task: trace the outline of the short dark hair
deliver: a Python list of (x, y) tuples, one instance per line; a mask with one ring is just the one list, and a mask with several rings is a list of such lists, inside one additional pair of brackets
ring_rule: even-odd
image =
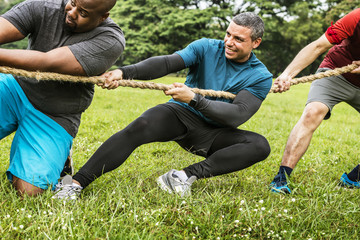
[(263, 20), (257, 15), (255, 13), (249, 12), (245, 12), (239, 14), (234, 17), (233, 17), (232, 21), (238, 25), (249, 28), (251, 31), (251, 38), (253, 41), (259, 38), (262, 38), (265, 29)]

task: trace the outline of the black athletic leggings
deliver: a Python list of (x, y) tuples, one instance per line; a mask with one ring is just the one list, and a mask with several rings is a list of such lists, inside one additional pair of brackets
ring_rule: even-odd
[[(163, 142), (170, 141), (187, 133), (187, 127), (180, 121), (174, 112), (170, 109), (161, 105), (159, 105), (148, 110), (130, 124), (124, 129), (115, 134), (105, 141), (81, 169), (75, 174), (74, 179), (78, 181), (84, 188), (104, 173), (114, 170), (122, 164), (136, 148), (144, 144), (152, 142)], [(224, 129), (224, 131), (217, 136), (208, 152), (208, 156), (205, 160), (187, 167), (184, 170), (188, 176), (194, 175), (198, 178), (204, 178), (229, 173), (243, 169), (263, 160), (270, 154), (270, 148), (268, 142), (263, 136), (252, 132), (235, 129)]]

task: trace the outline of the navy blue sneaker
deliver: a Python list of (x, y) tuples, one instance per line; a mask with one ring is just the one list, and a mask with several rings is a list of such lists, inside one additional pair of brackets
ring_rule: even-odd
[(349, 179), (347, 173), (345, 173), (341, 176), (340, 181), (340, 186), (344, 187), (353, 188), (360, 188), (360, 181), (358, 181), (356, 182)]
[(288, 186), (286, 174), (284, 172), (283, 174), (279, 174), (275, 176), (274, 180), (270, 183), (270, 188), (272, 192), (286, 194), (291, 194), (291, 190)]

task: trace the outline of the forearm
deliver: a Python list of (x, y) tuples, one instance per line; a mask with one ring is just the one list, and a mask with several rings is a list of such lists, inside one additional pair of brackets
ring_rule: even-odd
[(5, 49), (0, 49), (0, 65), (23, 69), (31, 71), (56, 72), (64, 74), (81, 75), (85, 75), (85, 73), (81, 65), (80, 65), (67, 47), (63, 47), (47, 52), (43, 52), (32, 50)]
[(225, 126), (236, 128), (251, 118), (257, 111), (260, 108), (262, 101), (246, 90), (241, 90), (237, 95), (232, 103), (223, 102), (219, 101), (209, 100), (200, 95), (196, 94), (197, 102), (194, 107), (195, 109), (199, 111), (207, 117)]
[(167, 75), (167, 74), (179, 71), (185, 68), (185, 64), (182, 58), (177, 54), (168, 55), (152, 57), (140, 62), (135, 64), (119, 68), (123, 73), (123, 79), (128, 79), (149, 80), (159, 78)]
[(305, 68), (315, 61), (319, 56), (332, 47), (332, 45), (327, 39), (324, 35), (320, 37), (320, 38), (313, 42), (309, 44), (300, 51), (289, 65), (284, 71), (283, 74), (293, 78)]
[(40, 59), (44, 59), (41, 55), (46, 56), (43, 52), (28, 50), (6, 49), (0, 49), (0, 64), (4, 66), (6, 66), (25, 69), (28, 70), (42, 70), (37, 68), (42, 68), (46, 67), (46, 64), (42, 64), (47, 61), (40, 61)]

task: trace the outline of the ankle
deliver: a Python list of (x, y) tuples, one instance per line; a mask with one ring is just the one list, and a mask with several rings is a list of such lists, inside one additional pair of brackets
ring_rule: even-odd
[(78, 181), (73, 179), (72, 182), (73, 180), (73, 184), (75, 184), (81, 187), (81, 185)]
[(357, 165), (348, 175), (347, 173), (348, 178), (352, 181), (356, 182), (360, 181), (360, 165)]
[(287, 166), (285, 166), (281, 165), (279, 169), (279, 170), (278, 174), (285, 174), (285, 172), (287, 176), (290, 177), (291, 173), (292, 173), (293, 169)]

